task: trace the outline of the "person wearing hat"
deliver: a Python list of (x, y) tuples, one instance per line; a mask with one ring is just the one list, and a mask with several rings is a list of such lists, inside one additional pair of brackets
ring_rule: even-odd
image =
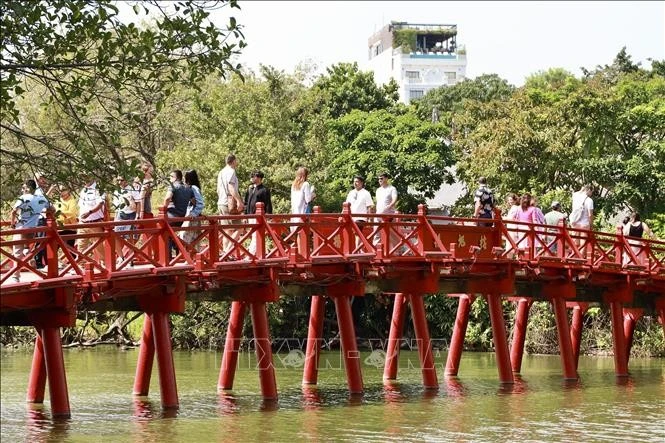
[[(561, 211), (561, 204), (557, 201), (553, 201), (551, 204), (551, 209), (545, 216), (545, 221), (546, 225), (559, 226), (562, 220), (565, 222), (567, 218), (567, 215)], [(550, 249), (554, 255), (557, 251), (557, 247), (556, 242)], [(549, 244), (556, 238), (548, 236), (546, 241)], [(554, 233), (558, 231), (555, 229), (548, 229), (548, 231)]]
[(545, 223), (549, 225), (559, 225), (560, 220), (565, 220), (567, 216), (565, 213), (561, 212), (561, 204), (557, 201), (553, 201), (551, 204), (551, 209), (545, 216)]

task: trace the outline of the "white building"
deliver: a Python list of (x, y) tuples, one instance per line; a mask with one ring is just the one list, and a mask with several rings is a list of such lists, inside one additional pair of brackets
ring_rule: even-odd
[(392, 78), (399, 84), (400, 101), (408, 104), (412, 99), (421, 97), (431, 89), (445, 85), (453, 85), (465, 79), (466, 71), (466, 52), (464, 48), (458, 48), (456, 40), (458, 26), (442, 24), (410, 24), (403, 22), (392, 22), (370, 37), (368, 42), (369, 58), (367, 69), (373, 71), (375, 80), (379, 84), (385, 84)]

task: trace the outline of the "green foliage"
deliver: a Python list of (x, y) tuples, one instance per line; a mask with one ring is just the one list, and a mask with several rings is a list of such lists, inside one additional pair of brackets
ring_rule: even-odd
[(210, 22), (210, 11), (225, 5), (237, 7), (235, 0), (207, 4), (191, 0), (168, 3), (149, 1), (132, 3), (136, 18), (150, 19), (145, 26), (121, 20), (117, 2), (106, 0), (58, 0), (46, 2), (27, 2), (11, 0), (0, 3), (2, 22), (2, 60), (0, 64), (0, 125), (2, 132), (2, 188), (37, 169), (44, 169), (47, 177), (60, 183), (81, 184), (77, 178), (82, 172), (93, 171), (100, 183), (110, 183), (113, 175), (124, 170), (135, 172), (130, 160), (143, 157), (152, 162), (163, 138), (155, 122), (176, 85), (195, 88), (204, 77), (212, 72), (223, 76), (228, 72), (239, 72), (239, 66), (230, 61), (245, 44), (239, 25), (232, 16), (227, 26), (219, 27)]
[(395, 29), (393, 33), (393, 48), (397, 48), (401, 47), (403, 52), (407, 53), (410, 52), (415, 52), (417, 43), (417, 30), (411, 29)]
[(444, 114), (462, 111), (467, 100), (471, 100), (486, 103), (496, 100), (501, 101), (505, 101), (509, 99), (514, 92), (515, 88), (506, 81), (495, 74), (484, 74), (472, 79), (466, 79), (452, 86), (442, 86), (431, 90), (421, 98), (414, 101), (416, 111), (421, 118), (428, 119), (432, 116), (432, 109), (436, 108), (440, 114)]
[(315, 91), (320, 93), (322, 109), (330, 118), (337, 118), (353, 110), (370, 111), (380, 109), (386, 109), (396, 104), (398, 97), (398, 85), (393, 81), (380, 87), (376, 84), (373, 77), (373, 73), (359, 71), (357, 63), (339, 63), (327, 68), (327, 73), (318, 79), (313, 86)]
[(343, 199), (349, 190), (351, 177), (358, 173), (366, 178), (367, 187), (372, 191), (379, 174), (383, 171), (388, 171), (393, 177), (392, 184), (396, 187), (399, 196), (398, 207), (400, 211), (411, 212), (426, 198), (432, 198), (443, 182), (451, 178), (446, 169), (453, 161), (452, 153), (443, 142), (449, 131), (441, 124), (423, 122), (410, 110), (406, 110), (401, 115), (385, 110), (366, 112), (356, 110), (345, 116), (331, 122), (328, 143), (329, 166), (326, 188)]
[[(546, 203), (556, 195), (566, 206), (570, 200), (569, 195), (585, 183), (594, 183), (600, 192), (595, 198), (595, 211), (608, 217), (626, 207), (637, 210), (646, 217), (665, 212), (665, 202), (655, 196), (662, 195), (665, 176), (665, 90), (665, 78), (656, 72), (646, 71), (629, 63), (630, 57), (621, 52), (614, 63), (589, 73), (581, 80), (560, 69), (554, 69), (536, 74), (528, 78), (524, 86), (502, 101), (473, 99), (464, 101), (464, 106), (455, 110), (451, 119), (456, 123), (453, 145), (461, 159), (457, 169), (459, 178), (472, 184), (479, 175), (487, 176), (500, 200), (509, 192), (530, 192), (542, 197), (541, 203)], [(432, 104), (425, 102), (420, 115), (425, 119)]]

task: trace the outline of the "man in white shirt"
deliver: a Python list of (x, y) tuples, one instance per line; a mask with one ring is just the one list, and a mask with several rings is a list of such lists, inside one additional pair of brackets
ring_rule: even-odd
[(390, 185), (390, 178), (389, 173), (385, 172), (378, 176), (379, 186), (376, 191), (376, 214), (391, 214), (395, 213), (395, 206), (397, 202), (397, 192), (394, 186)]
[[(393, 214), (396, 212), (395, 207), (397, 200), (397, 192), (394, 186), (390, 185), (390, 176), (387, 172), (383, 172), (378, 176), (379, 186), (376, 191), (376, 214)], [(399, 237), (390, 229), (390, 242), (389, 249), (392, 248), (399, 243)], [(392, 221), (392, 218), (385, 217), (377, 219), (380, 222), (388, 222)], [(381, 236), (377, 233), (374, 238), (374, 245), (378, 244)]]
[[(578, 191), (573, 193), (572, 198), (572, 211), (570, 217), (570, 224), (572, 228), (584, 230), (589, 230), (593, 227), (594, 215), (593, 213), (594, 205), (592, 198), (593, 189), (591, 185), (585, 185)], [(582, 240), (587, 238), (588, 233), (572, 232), (575, 243), (578, 247), (581, 245)], [(581, 252), (586, 256), (589, 251), (589, 245), (585, 242), (584, 251)]]
[[(106, 195), (100, 193), (92, 176), (85, 177), (85, 185), (80, 194), (79, 201), (79, 220), (82, 224), (101, 222), (104, 220), (104, 207)], [(90, 238), (80, 238), (77, 242), (77, 249), (82, 252), (99, 239), (92, 237)], [(78, 230), (78, 234), (103, 234), (103, 227), (87, 227)], [(98, 260), (103, 261), (103, 251), (101, 245), (104, 243), (100, 243), (93, 250)]]
[[(230, 215), (243, 213), (244, 209), (244, 203), (239, 193), (239, 183), (236, 172), (238, 161), (234, 154), (228, 154), (225, 160), (227, 165), (218, 173), (217, 179), (218, 207), (220, 215)], [(232, 248), (231, 242), (225, 235), (222, 240), (223, 251), (225, 252)], [(238, 220), (221, 220), (220, 224), (224, 225), (237, 224)], [(239, 234), (234, 230), (228, 233), (232, 238), (236, 239)]]
[(572, 206), (571, 219), (576, 212), (577, 211), (581, 211), (580, 219), (571, 221), (571, 226), (580, 229), (589, 229), (593, 226), (594, 216), (594, 203), (591, 197), (593, 193), (593, 189), (591, 185), (585, 185), (578, 191), (573, 193), (572, 198)]
[[(374, 207), (374, 204), (371, 195), (364, 187), (365, 179), (361, 176), (358, 175), (354, 177), (353, 183), (354, 187), (347, 195), (346, 202), (351, 203), (351, 214), (369, 214)], [(354, 221), (363, 223), (367, 221), (366, 217), (353, 217)]]

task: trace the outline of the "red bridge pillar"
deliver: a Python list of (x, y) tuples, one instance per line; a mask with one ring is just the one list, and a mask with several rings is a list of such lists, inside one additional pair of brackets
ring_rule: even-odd
[(632, 349), (633, 340), (636, 323), (644, 314), (644, 309), (640, 308), (623, 308), (623, 314), (624, 322), (623, 324), (626, 348), (626, 359), (627, 363), (629, 362), (631, 349)]
[(403, 331), (405, 315), (406, 298), (403, 293), (396, 293), (394, 299), (393, 311), (388, 341), (386, 358), (383, 377), (384, 381), (391, 380), (395, 380), (397, 376), (399, 362), (400, 345), (403, 335)]
[(152, 318), (155, 349), (157, 357), (159, 374), (162, 405), (164, 409), (178, 408), (179, 406), (171, 342), (171, 337), (169, 321), (169, 314), (164, 312), (158, 312), (150, 314)]
[(458, 298), (459, 302), (452, 336), (446, 363), (445, 376), (457, 376), (464, 344), (471, 304), (475, 301), (475, 296), (470, 294), (460, 294)]
[(360, 355), (357, 347), (355, 331), (351, 307), (351, 297), (345, 296), (336, 296), (334, 300), (338, 322), (343, 359), (347, 377), (347, 381), (349, 389), (352, 394), (356, 394), (363, 393), (363, 384), (360, 361)]
[(27, 402), (40, 404), (44, 401), (46, 381), (47, 377), (43, 343), (40, 329), (36, 328), (36, 335), (32, 362), (29, 380), (27, 398)]
[(411, 304), (411, 310), (415, 333), (417, 341), (423, 381), (424, 387), (428, 389), (438, 389), (438, 382), (434, 362), (431, 342), (424, 305), (423, 296), (420, 294), (412, 294), (409, 296)]
[(610, 306), (611, 310), (612, 328), (615, 368), (615, 372), (618, 377), (629, 376), (628, 369), (628, 361), (626, 353), (626, 345), (623, 320), (622, 306), (620, 301), (611, 301)]
[(581, 346), (581, 341), (583, 329), (583, 317), (589, 306), (589, 303), (567, 302), (566, 306), (572, 309), (572, 315), (570, 331), (570, 337), (575, 367), (577, 370)]
[(500, 294), (490, 294), (486, 295), (489, 308), (491, 324), (497, 362), (499, 377), (501, 383), (514, 383), (510, 360), (506, 335), (505, 323), (503, 318), (502, 301)]
[(228, 325), (219, 378), (218, 383), (218, 391), (232, 389), (237, 365), (238, 355), (242, 335), (242, 331), (246, 307), (244, 302), (238, 301), (232, 301), (231, 312)]
[(133, 394), (137, 396), (147, 396), (149, 392), (150, 383), (155, 351), (155, 345), (153, 335), (153, 330), (152, 321), (150, 315), (144, 313), (144, 320), (141, 343), (140, 345), (135, 378), (133, 390)]
[(320, 349), (322, 340), (325, 310), (325, 298), (321, 295), (312, 296), (311, 303), (306, 353), (302, 384), (305, 385), (317, 385), (318, 373), (320, 354)]
[(277, 391), (271, 344), (269, 336), (269, 326), (265, 302), (253, 302), (250, 306), (253, 327), (257, 365), (259, 369), (260, 384), (263, 398), (269, 400), (273, 400), (277, 399)]
[(561, 297), (552, 297), (552, 303), (554, 310), (558, 336), (560, 356), (563, 368), (564, 378), (568, 380), (577, 380), (578, 377), (576, 369), (577, 365), (572, 346), (570, 336), (570, 331), (569, 327), (565, 300)]
[(521, 370), (521, 366), (523, 357), (527, 326), (530, 307), (532, 303), (531, 299), (527, 298), (520, 298), (517, 302), (517, 307), (513, 332), (512, 344), (510, 348), (510, 356), (512, 371), (518, 374)]
[(41, 330), (46, 368), (46, 372), (48, 381), (52, 413), (53, 417), (71, 417), (70, 408), (63, 356), (61, 340), (59, 327), (46, 327)]

